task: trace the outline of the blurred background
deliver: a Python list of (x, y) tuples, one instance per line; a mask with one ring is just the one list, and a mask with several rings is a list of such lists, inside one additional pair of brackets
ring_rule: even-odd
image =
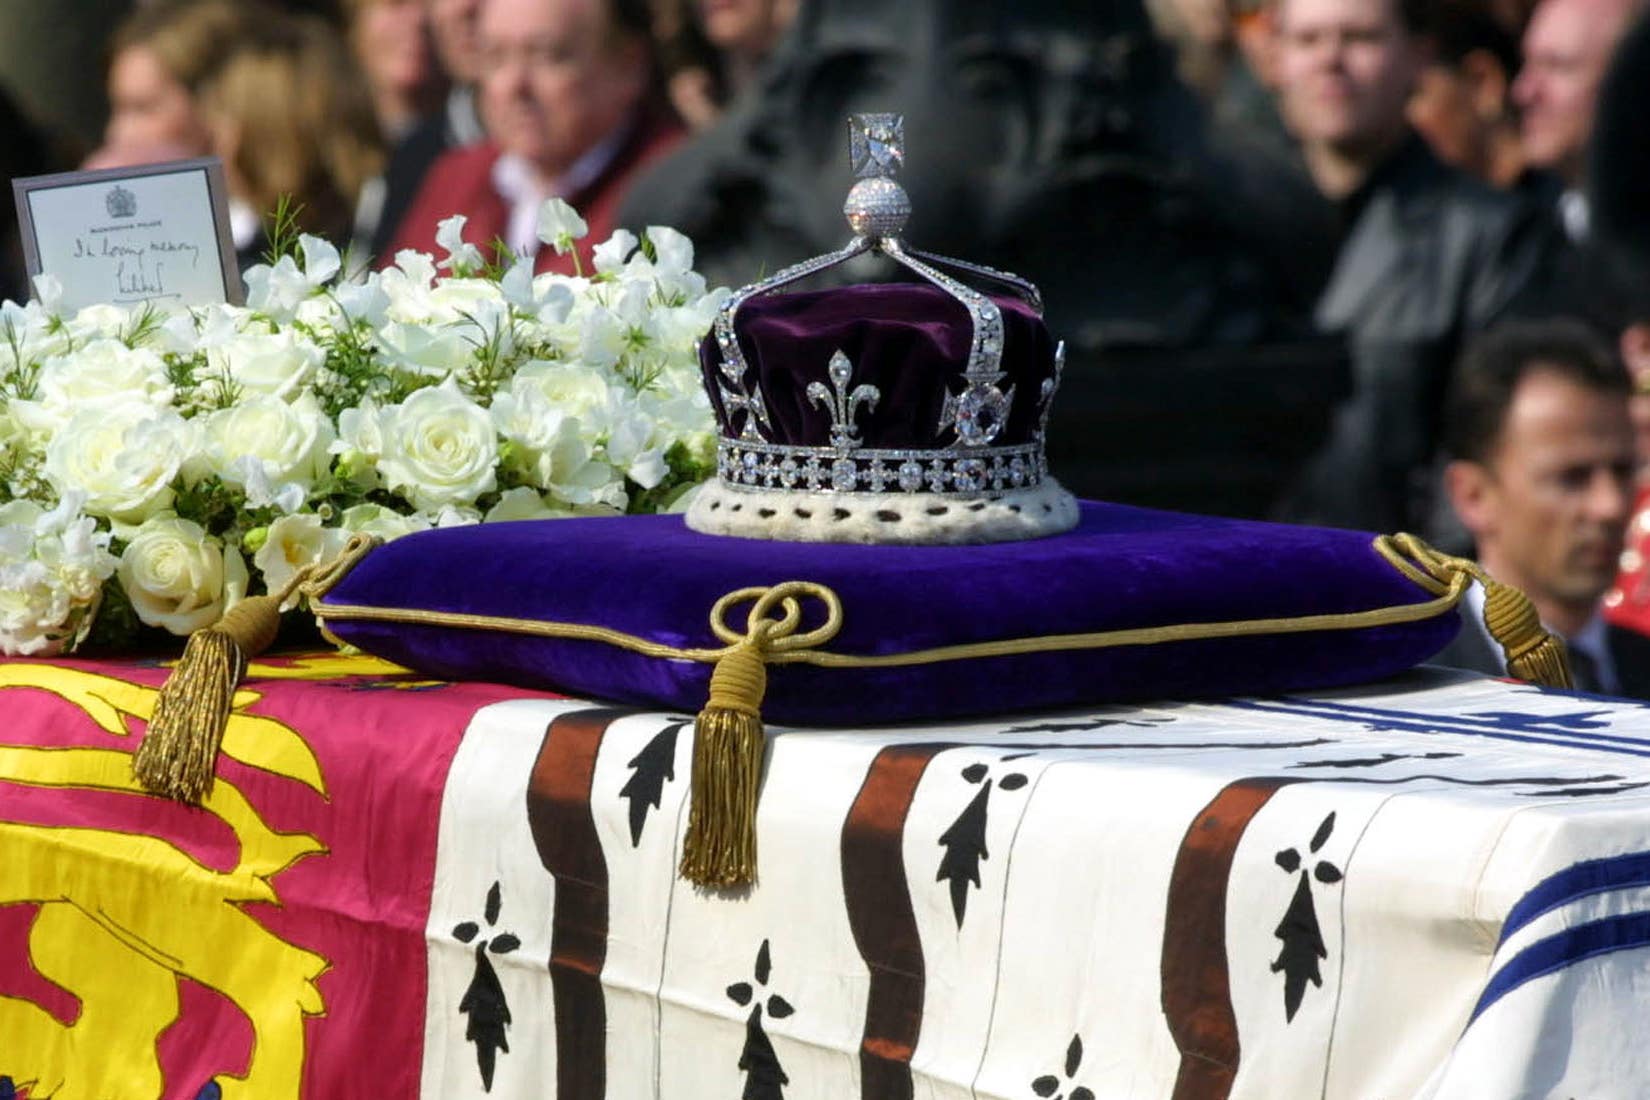
[[(1426, 532), (1449, 546), (1462, 538), (1439, 494), (1439, 413), (1459, 351), (1479, 332), (1513, 318), (1577, 315), (1631, 359), (1635, 322), (1648, 319), (1630, 194), (1594, 211), (1594, 178), (1628, 179), (1644, 144), (1628, 128), (1599, 149), (1593, 121), (1617, 45), (1643, 17), (1641, 0), (736, 0), (53, 0), (0, 0), (0, 148), (8, 177), (215, 153), (227, 164), (237, 245), (246, 264), (264, 251), (268, 215), (283, 194), (300, 201), (302, 227), (352, 247), (357, 264), (388, 263), (397, 247), (432, 247), (435, 217), (466, 212), (479, 239), (535, 248), (531, 210), (553, 193), (582, 208), (597, 241), (616, 226), (672, 225), (691, 235), (710, 279), (735, 286), (846, 240), (839, 209), (849, 184), (845, 115), (868, 109), (905, 114), (914, 245), (1016, 271), (1043, 287), (1051, 326), (1071, 353), (1049, 445), (1055, 472), (1081, 495), (1198, 511)], [(0, 230), (0, 294), (27, 296), (9, 203)], [(872, 262), (842, 277), (889, 278)]]

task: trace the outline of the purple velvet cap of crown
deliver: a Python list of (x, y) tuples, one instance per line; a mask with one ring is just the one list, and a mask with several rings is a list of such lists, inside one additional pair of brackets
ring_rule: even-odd
[[(960, 302), (935, 286), (902, 283), (857, 285), (835, 290), (770, 294), (749, 299), (736, 314), (736, 333), (747, 364), (746, 386), (763, 394), (773, 431), (771, 442), (804, 446), (829, 446), (832, 408), (811, 401), (806, 392), (810, 383), (831, 384), (826, 370), (833, 355), (840, 349), (855, 368), (849, 386), (874, 385), (881, 394), (875, 409), (860, 407), (855, 415), (860, 445), (867, 448), (939, 450), (955, 442), (955, 433), (941, 430), (946, 395), (961, 393), (973, 331), (968, 312)], [(1031, 444), (1040, 425), (1042, 384), (1055, 374), (1055, 344), (1040, 315), (1016, 298), (993, 298), (1003, 314), (1004, 338), (1001, 392), (1015, 391), (1007, 422), (992, 443), (998, 447)], [(721, 357), (713, 333), (701, 344), (701, 366), (723, 436), (737, 439), (748, 413), (737, 409), (731, 419), (722, 399)]]

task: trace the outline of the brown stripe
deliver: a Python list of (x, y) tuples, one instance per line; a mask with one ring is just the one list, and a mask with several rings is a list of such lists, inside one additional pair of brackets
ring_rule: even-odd
[(549, 965), (554, 1001), (557, 1053), (557, 1100), (600, 1100), (605, 1096), (606, 1040), (605, 998), (601, 982), (608, 936), (608, 872), (590, 802), (596, 759), (608, 727), (630, 711), (595, 709), (564, 714), (551, 721), (532, 773), (527, 792), (527, 812), (532, 834), (543, 865), (556, 879)]
[(1162, 1005), (1169, 1030), (1182, 1057), (1173, 1100), (1226, 1100), (1239, 1065), (1240, 1051), (1235, 1014), (1231, 1000), (1225, 930), (1228, 883), (1236, 849), (1248, 825), (1276, 791), (1299, 780), (1279, 778), (1255, 778), (1236, 781), (1220, 791), (1195, 817), (1180, 846), (1170, 882), (1165, 919), (1161, 968)]
[(925, 965), (903, 857), (903, 832), (915, 791), (931, 760), (952, 743), (893, 745), (879, 752), (846, 819), (841, 840), (843, 878), (847, 911), (855, 941), (871, 976), (860, 1056), (863, 1096), (875, 1100), (910, 1100), (914, 1093), (910, 1063), (920, 1035), (925, 991)]

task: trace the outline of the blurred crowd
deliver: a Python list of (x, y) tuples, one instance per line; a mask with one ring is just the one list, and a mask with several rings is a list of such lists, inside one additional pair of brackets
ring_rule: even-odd
[[(1022, 213), (1082, 173), (1109, 172), (1135, 189), (1091, 193), (1149, 197), (1122, 213), (1079, 203), (1061, 223), (1123, 238), (1138, 220), (1160, 217), (1183, 256), (1233, 245), (1254, 253), (1244, 297), (1276, 299), (1303, 330), (1342, 341), (1352, 380), (1318, 448), (1274, 506), (1274, 516), (1386, 530), (1419, 529), (1452, 549), (1483, 554), (1536, 592), (1544, 617), (1583, 627), (1562, 609), (1634, 602), (1614, 570), (1634, 509), (1636, 471), (1650, 458), (1650, 201), (1643, 197), (1645, 138), (1634, 105), (1650, 102), (1650, 46), (1622, 63), (1622, 42), (1649, 37), (1648, 0), (1125, 0), (1089, 5), (930, 0), (895, 6), (828, 0), (148, 0), (110, 32), (104, 62), (110, 114), (100, 145), (77, 155), (0, 98), (0, 143), (8, 176), (214, 154), (225, 163), (235, 244), (247, 264), (267, 247), (268, 213), (290, 196), (301, 228), (352, 245), (358, 263), (387, 263), (401, 247), (434, 248), (437, 220), (462, 212), (470, 242), (534, 253), (539, 270), (570, 270), (590, 257), (541, 247), (537, 212), (547, 196), (567, 198), (590, 223), (586, 249), (637, 213), (624, 200), (632, 190), (665, 212), (710, 207), (689, 233), (744, 232), (767, 225), (729, 204), (764, 187), (739, 169), (792, 156), (792, 193), (841, 158), (840, 120), (784, 119), (786, 83), (890, 88), (889, 59), (941, 81), (939, 115), (954, 92), (961, 120), (1042, 118), (987, 133), (928, 137), (934, 149), (959, 150), (940, 170), (1011, 151), (1054, 182), (1041, 193), (997, 179), (998, 199)], [(1568, 532), (1564, 545), (1503, 553), (1509, 522), (1492, 505), (1513, 493), (1498, 464), (1518, 422), (1521, 378), (1561, 360), (1593, 365), (1547, 371), (1620, 412), (1587, 421), (1587, 443), (1527, 487), (1548, 510), (1517, 528), (1525, 542)], [(833, 148), (794, 158), (786, 129), (819, 122)], [(761, 204), (792, 249), (814, 213)], [(1280, 330), (1274, 324), (1227, 327), (1221, 339), (1263, 344)], [(1463, 363), (1515, 362), (1475, 390)], [(1177, 98), (1162, 96), (1148, 59), (1161, 56)], [(949, 221), (985, 233), (995, 211)], [(1218, 163), (1239, 183), (1197, 186)], [(26, 293), (13, 260), (0, 291)], [(1073, 264), (1050, 235), (1049, 267)], [(1058, 280), (1031, 259), (1023, 274)]]

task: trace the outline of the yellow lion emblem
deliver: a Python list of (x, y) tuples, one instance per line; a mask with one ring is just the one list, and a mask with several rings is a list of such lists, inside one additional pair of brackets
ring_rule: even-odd
[[(40, 906), (27, 940), (30, 957), (39, 974), (80, 999), (79, 1016), (66, 1026), (30, 1001), (0, 995), (0, 1071), (36, 1100), (159, 1100), (164, 1086), (156, 1040), (178, 1015), (178, 981), (184, 977), (217, 991), (238, 1007), (252, 1023), (254, 1042), (245, 1077), (216, 1077), (222, 1097), (298, 1097), (305, 1063), (304, 1019), (324, 1012), (316, 980), (329, 967), (327, 960), (279, 939), (242, 909), (247, 902), (280, 903), (270, 879), (300, 859), (326, 850), (316, 836), (274, 832), (236, 786), (219, 779), (203, 808), (234, 831), (240, 859), (228, 872), (210, 868), (162, 838), (90, 828), (0, 822), (0, 905), (35, 903)], [(90, 672), (35, 663), (0, 664), (0, 691), (37, 688), (71, 703), (112, 736), (130, 737), (129, 721), (149, 719), (158, 690)], [(148, 797), (131, 776), (131, 755), (126, 749), (0, 747), (0, 782), (36, 788), (107, 791)], [(221, 750), (230, 757), (326, 793), (318, 761), (298, 733), (278, 721), (244, 712), (260, 695), (238, 691)]]

